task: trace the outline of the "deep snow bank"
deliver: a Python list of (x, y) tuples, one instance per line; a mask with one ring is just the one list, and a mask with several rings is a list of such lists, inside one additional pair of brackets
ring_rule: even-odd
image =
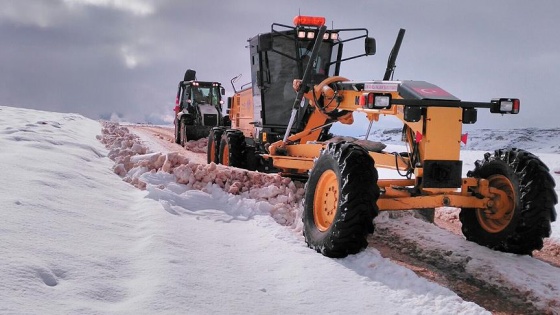
[[(281, 176), (277, 174), (266, 174), (218, 165), (214, 163), (206, 164), (194, 163), (178, 152), (163, 153), (159, 152), (149, 152), (148, 148), (143, 145), (137, 136), (129, 132), (128, 128), (112, 122), (103, 122), (102, 134), (98, 138), (110, 151), (108, 155), (115, 163), (113, 171), (120, 176), (127, 182), (141, 189), (146, 189), (146, 184), (142, 179), (142, 175), (149, 172), (153, 173), (162, 172), (173, 174), (177, 183), (186, 185), (188, 190), (194, 189), (208, 192), (215, 187), (231, 194), (269, 203), (271, 207), (270, 214), (280, 224), (298, 227), (300, 220), (296, 220), (300, 214), (300, 203), (304, 193), (303, 184)], [(190, 148), (204, 148), (206, 139), (190, 142)]]

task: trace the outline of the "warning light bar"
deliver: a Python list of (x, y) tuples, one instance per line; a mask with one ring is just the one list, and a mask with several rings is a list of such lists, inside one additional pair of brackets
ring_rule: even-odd
[(491, 113), (512, 114), (518, 114), (520, 109), (520, 100), (518, 99), (505, 98), (502, 98), (498, 99), (493, 99), (491, 103), (492, 103), (490, 110)]
[(293, 21), (294, 25), (297, 26), (311, 26), (320, 27), (324, 25), (325, 23), (325, 18), (323, 17), (303, 16), (299, 15), (301, 16), (296, 16)]

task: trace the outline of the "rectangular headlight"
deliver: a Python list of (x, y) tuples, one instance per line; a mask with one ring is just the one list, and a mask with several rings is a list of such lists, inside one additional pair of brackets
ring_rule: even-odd
[(374, 98), (374, 104), (375, 108), (388, 108), (390, 105), (390, 96), (386, 95), (379, 95)]
[(391, 106), (391, 94), (382, 94), (372, 93), (368, 93), (364, 95), (364, 97), (367, 101), (365, 103), (366, 107), (370, 109), (389, 109)]
[(504, 100), (499, 103), (500, 105), (500, 111), (504, 112), (508, 112), (512, 111), (513, 107), (513, 102), (510, 100)]
[(498, 99), (493, 99), (491, 103), (492, 103), (490, 110), (491, 113), (512, 114), (518, 114), (520, 109), (520, 103), (519, 99), (509, 98), (502, 98)]

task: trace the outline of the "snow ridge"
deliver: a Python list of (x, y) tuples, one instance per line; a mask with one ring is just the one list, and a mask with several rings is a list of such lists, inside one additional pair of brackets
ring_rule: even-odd
[[(466, 145), (462, 145), (462, 149), (466, 150), (487, 151), (493, 151), (497, 149), (508, 148), (518, 148), (530, 151), (544, 153), (560, 153), (560, 128), (547, 129), (531, 128), (525, 129), (507, 129), (503, 130), (491, 129), (480, 129), (465, 131), (463, 132), (468, 134), (468, 140)], [(371, 131), (369, 139), (383, 142), (389, 144), (403, 144), (401, 137), (401, 128), (391, 128), (389, 129), (382, 129)]]
[[(156, 187), (148, 187), (145, 177), (158, 172), (165, 172), (174, 176), (174, 182), (186, 185), (185, 190), (198, 190), (209, 193), (216, 189), (222, 190), (233, 195), (238, 195), (242, 198), (251, 199), (257, 202), (266, 202), (271, 216), (280, 224), (299, 228), (299, 220), (295, 220), (300, 216), (301, 208), (300, 204), (304, 193), (303, 184), (277, 174), (266, 174), (218, 165), (214, 163), (206, 164), (194, 163), (178, 152), (163, 153), (159, 152), (149, 152), (148, 148), (143, 145), (137, 136), (129, 132), (128, 128), (112, 122), (103, 122), (102, 135), (97, 138), (110, 150), (108, 157), (115, 161), (114, 172), (123, 178), (123, 180), (142, 190), (167, 189), (166, 184), (163, 183)], [(205, 146), (194, 141), (191, 147), (198, 148)], [(207, 139), (200, 139), (201, 143)]]

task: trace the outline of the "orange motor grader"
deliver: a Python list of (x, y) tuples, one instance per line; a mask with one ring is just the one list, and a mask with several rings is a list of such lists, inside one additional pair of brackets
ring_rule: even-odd
[[(228, 101), (231, 128), (217, 127), (210, 132), (208, 144), (208, 161), (264, 172), (279, 172), (283, 175), (306, 179), (303, 218), (305, 239), (308, 246), (329, 257), (342, 257), (359, 252), (367, 246), (367, 235), (374, 232), (373, 219), (382, 211), (419, 210), (433, 220), (433, 209), (440, 207), (459, 207), (463, 234), (469, 240), (496, 250), (529, 255), (543, 246), (543, 239), (551, 234), (551, 222), (556, 219), (557, 196), (554, 190), (555, 184), (546, 165), (530, 152), (514, 148), (496, 150), (493, 154), (486, 153), (463, 178), (460, 148), (462, 137), (462, 125), (476, 123), (478, 108), (489, 109), (491, 113), (516, 114), (520, 111), (520, 100), (512, 98), (501, 98), (486, 102), (470, 102), (460, 100), (438, 86), (424, 81), (392, 80), (395, 62), (404, 34), (401, 28), (382, 80), (352, 81), (338, 75), (343, 61), (375, 54), (375, 42), (366, 29), (327, 29), (324, 18), (299, 16), (294, 19), (294, 26), (273, 23), (269, 33), (260, 34), (249, 40), (252, 79), (250, 86), (235, 93)], [(403, 122), (403, 138), (408, 152), (386, 152), (382, 144), (367, 140), (372, 123), (387, 115), (395, 116)], [(353, 113), (364, 114), (369, 121), (365, 139), (354, 141), (335, 141), (329, 130), (333, 123), (353, 124)], [(365, 52), (359, 56), (343, 57), (343, 46), (364, 39)], [(402, 179), (379, 179), (377, 168), (395, 169)]]

